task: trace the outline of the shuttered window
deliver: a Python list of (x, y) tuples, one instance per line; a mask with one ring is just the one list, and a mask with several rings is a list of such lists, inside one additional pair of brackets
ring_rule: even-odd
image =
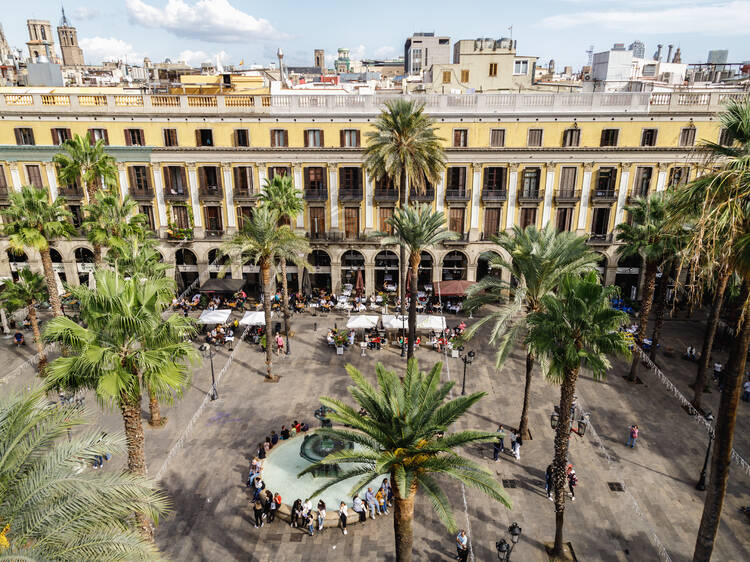
[(601, 134), (600, 143), (600, 147), (616, 147), (618, 143), (619, 131), (618, 129), (603, 129)]
[(185, 229), (190, 227), (189, 216), (187, 206), (183, 205), (174, 205), (171, 209), (174, 222), (177, 228)]
[(393, 207), (379, 207), (379, 227), (380, 231), (392, 235), (393, 231), (392, 225), (388, 223), (388, 220), (393, 217), (394, 210)]
[(251, 193), (253, 189), (253, 182), (252, 167), (246, 166), (239, 166), (234, 168), (234, 185), (235, 191), (239, 191)]
[(499, 231), (500, 223), (501, 208), (486, 208), (484, 214), (484, 233), (485, 237), (497, 235)]
[(560, 180), (560, 192), (571, 193), (575, 190), (576, 182), (577, 169), (574, 167), (566, 166), (561, 169)]
[(656, 142), (657, 134), (657, 129), (651, 128), (643, 129), (642, 133), (641, 142), (641, 146), (655, 146)]
[(504, 147), (505, 139), (505, 129), (492, 129), (490, 132), (490, 147)]
[(148, 167), (144, 166), (130, 166), (129, 169), (130, 189), (134, 191), (144, 191), (150, 189), (151, 186), (150, 181), (150, 176)]
[(312, 237), (318, 237), (324, 234), (326, 229), (325, 224), (325, 207), (309, 207), (310, 217), (310, 230)]
[(66, 141), (72, 138), (71, 134), (71, 130), (68, 128), (52, 128), (51, 131), (52, 141), (54, 145), (61, 145)]
[(178, 146), (177, 130), (173, 128), (167, 128), (163, 129), (164, 141), (164, 145), (167, 147), (173, 147)]
[(25, 165), (28, 183), (32, 185), (37, 188), (44, 188), (40, 168), (38, 165)]
[(154, 214), (152, 205), (140, 205), (139, 208), (140, 213), (146, 217), (146, 222), (147, 228), (151, 230), (155, 230), (155, 225)]
[(528, 133), (527, 144), (530, 147), (538, 147), (542, 146), (543, 129), (529, 129)]
[(325, 176), (325, 167), (307, 167), (305, 170), (305, 190), (318, 191), (323, 189), (326, 187)]
[(484, 181), (483, 188), (487, 191), (500, 191), (505, 190), (507, 177), (507, 168), (503, 167), (488, 167), (484, 169)]
[(196, 133), (196, 146), (201, 147), (209, 147), (214, 146), (212, 129), (197, 129), (195, 135)]
[(164, 166), (163, 171), (165, 190), (167, 192), (174, 195), (183, 194), (187, 191), (187, 184), (185, 168), (182, 166)]
[(104, 145), (109, 145), (108, 133), (106, 129), (102, 128), (89, 128), (88, 132), (90, 143), (93, 145), (97, 143), (98, 141), (102, 141)]
[(580, 143), (580, 130), (575, 128), (571, 128), (564, 131), (563, 136), (563, 147), (578, 147)]
[(318, 129), (309, 129), (304, 131), (304, 147), (324, 147), (324, 135), (322, 130)]
[(574, 208), (572, 207), (561, 207), (557, 209), (556, 216), (556, 227), (558, 231), (570, 231), (572, 224), (572, 219)]
[(462, 207), (451, 207), (449, 210), (449, 230), (463, 235), (464, 229), (464, 221), (465, 209)]
[(124, 133), (126, 146), (141, 146), (145, 145), (145, 138), (144, 133), (142, 129), (125, 129)]
[(537, 207), (522, 207), (520, 214), (520, 227), (523, 229), (531, 225), (536, 225)]
[(453, 147), (467, 147), (468, 133), (467, 129), (454, 129), (453, 140)]
[(33, 130), (30, 128), (15, 128), (14, 131), (17, 145), (35, 145)]
[(356, 238), (359, 234), (359, 213), (360, 209), (357, 207), (347, 207), (344, 209), (345, 227), (345, 237), (349, 239)]
[(249, 137), (249, 133), (248, 129), (235, 129), (234, 134), (234, 146), (239, 147), (250, 147)]
[(285, 129), (272, 129), (270, 133), (271, 137), (271, 147), (288, 147), (288, 131)]
[(340, 146), (350, 148), (360, 147), (361, 138), (359, 130), (355, 129), (344, 129), (340, 131)]
[(695, 141), (695, 135), (696, 129), (693, 127), (688, 127), (681, 130), (679, 145), (684, 147), (693, 146)]

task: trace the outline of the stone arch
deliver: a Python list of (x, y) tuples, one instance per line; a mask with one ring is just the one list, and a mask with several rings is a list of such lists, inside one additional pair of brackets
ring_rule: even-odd
[(617, 268), (614, 282), (621, 290), (621, 294), (624, 299), (635, 300), (638, 296), (642, 261), (640, 256), (635, 256), (621, 256), (617, 261)]
[(331, 279), (331, 267), (332, 261), (331, 256), (326, 250), (320, 249), (313, 249), (308, 255), (308, 261), (312, 267), (308, 274), (309, 276), (311, 289), (321, 289), (330, 292), (332, 283)]
[(446, 253), (442, 259), (442, 280), (467, 280), (469, 262), (466, 254), (459, 250), (453, 250)]
[(341, 282), (342, 286), (348, 284), (355, 285), (357, 280), (357, 273), (360, 269), (364, 277), (365, 259), (363, 253), (357, 250), (351, 249), (341, 253)]
[(436, 262), (433, 254), (427, 250), (423, 250), (420, 255), (420, 262), (418, 270), (418, 283), (417, 281), (418, 288), (423, 288), (427, 285), (431, 285), (433, 281), (433, 275), (434, 267)]
[(374, 276), (375, 290), (385, 290), (386, 284), (392, 289), (394, 285), (398, 291), (399, 277), (399, 255), (394, 251), (390, 249), (381, 249), (374, 257)]
[(51, 261), (54, 263), (62, 263), (64, 262), (62, 254), (56, 249), (54, 248), (50, 248), (50, 253)]
[(191, 250), (186, 248), (181, 248), (175, 251), (174, 258), (175, 264), (185, 266), (197, 266), (197, 257), (195, 253)]
[(489, 264), (489, 260), (494, 256), (501, 257), (499, 252), (493, 250), (489, 250), (480, 254), (477, 259), (477, 265), (476, 280), (480, 281), (484, 276), (491, 275), (499, 278), (502, 277), (502, 270), (498, 269), (490, 269)]

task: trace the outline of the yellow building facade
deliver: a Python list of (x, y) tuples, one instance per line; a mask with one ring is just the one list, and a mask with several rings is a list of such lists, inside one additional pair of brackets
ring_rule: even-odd
[[(305, 210), (294, 226), (311, 239), (314, 284), (338, 290), (362, 269), (367, 292), (381, 290), (384, 283), (397, 279), (397, 251), (383, 247), (370, 233), (382, 230), (399, 198), (391, 186), (374, 182), (363, 167), (363, 150), (386, 96), (330, 95), (140, 95), (94, 89), (36, 91), (0, 89), (0, 205), (6, 205), (8, 194), (28, 183), (46, 187), (52, 199), (63, 195), (77, 223), (86, 197), (80, 186), (60, 186), (51, 159), (65, 139), (80, 133), (103, 139), (117, 161), (119, 191), (136, 199), (142, 212), (148, 216), (166, 263), (174, 264), (180, 284), (217, 275), (216, 252), (222, 241), (235, 232), (255, 205), (264, 180), (276, 174), (289, 174), (305, 198)], [(584, 234), (600, 256), (606, 282), (638, 286), (638, 264), (619, 261), (612, 232), (626, 217), (625, 207), (632, 198), (663, 190), (696, 177), (698, 159), (694, 149), (701, 139), (723, 140), (717, 115), (726, 101), (739, 95), (716, 93), (699, 94), (498, 94), (409, 96), (424, 103), (444, 142), (447, 164), (441, 180), (422, 193), (412, 193), (410, 199), (427, 203), (446, 214), (447, 223), (461, 238), (425, 253), (419, 285), (442, 279), (476, 279), (487, 273), (481, 254), (494, 248), (487, 238), (514, 225), (548, 225)], [(91, 250), (84, 236), (55, 244), (55, 268), (68, 283), (84, 282), (90, 268)], [(26, 262), (39, 268), (38, 256), (14, 256), (3, 250), (0, 261), (0, 276), (9, 276)], [(249, 291), (257, 287), (257, 268), (250, 264), (232, 264), (231, 276), (246, 279)]]

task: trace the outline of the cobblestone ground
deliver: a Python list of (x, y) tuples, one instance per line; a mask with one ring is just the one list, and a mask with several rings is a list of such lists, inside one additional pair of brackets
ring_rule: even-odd
[[(347, 537), (335, 528), (311, 538), (279, 521), (254, 530), (244, 482), (251, 454), (265, 435), (296, 418), (311, 421), (320, 395), (345, 397), (348, 379), (343, 366), (349, 361), (374, 380), (373, 367), (376, 360), (395, 368), (404, 365), (397, 351), (368, 352), (366, 357), (351, 349), (341, 358), (324, 345), (324, 334), (336, 322), (343, 327), (346, 318), (295, 316), (291, 356), (275, 359), (274, 371), (282, 376), (278, 384), (263, 384), (264, 357), (254, 345), (240, 343), (233, 363), (219, 383), (220, 399), (207, 404), (180, 448), (173, 449), (211, 387), (209, 360), (196, 370), (191, 386), (179, 402), (162, 410), (170, 421), (164, 429), (145, 429), (150, 474), (158, 473), (170, 451), (174, 451), (159, 483), (171, 495), (175, 512), (157, 528), (157, 542), (172, 560), (347, 560), (357, 556), (393, 560), (393, 530), (390, 516), (352, 527)], [(653, 374), (641, 372), (643, 384), (632, 385), (623, 380), (628, 365), (617, 360), (605, 381), (594, 381), (584, 375), (578, 383), (579, 402), (590, 412), (594, 431), (571, 440), (571, 458), (579, 477), (576, 502), (566, 502), (566, 540), (570, 541), (579, 560), (658, 560), (660, 548), (674, 561), (690, 560), (705, 495), (694, 489), (703, 461), (707, 439), (704, 429), (686, 413)], [(537, 369), (533, 386), (530, 423), (533, 439), (524, 442), (520, 462), (507, 455), (495, 464), (488, 446), (469, 448), (466, 452), (514, 487), (507, 487), (514, 507), (510, 511), (474, 490), (445, 482), (459, 524), (470, 532), (473, 560), (489, 560), (495, 557), (494, 541), (508, 536), (507, 526), (515, 520), (523, 529), (522, 539), (513, 552), (513, 561), (544, 561), (543, 545), (554, 537), (554, 511), (543, 490), (544, 470), (553, 455), (553, 434), (548, 418), (559, 398), (559, 389), (543, 381)], [(478, 354), (467, 375), (467, 391), (487, 391), (487, 395), (461, 423), (462, 427), (494, 430), (497, 423), (512, 427), (518, 424), (523, 390), (523, 354), (519, 348), (502, 370), (496, 370), (491, 352), (482, 345), (481, 333), (474, 347)], [(748, 519), (737, 510), (750, 502), (749, 477), (734, 465), (713, 560), (749, 560)], [(448, 560), (454, 558), (453, 539), (438, 522), (426, 500), (419, 499), (416, 506), (415, 551), (418, 560)], [(665, 344), (680, 350), (689, 344), (700, 346), (703, 316), (697, 315), (690, 320), (672, 318), (665, 323)], [(657, 363), (687, 397), (695, 366), (678, 358), (660, 358)], [(740, 404), (735, 447), (745, 458), (750, 457), (749, 404)], [(101, 412), (91, 397), (87, 401), (99, 424), (121, 431), (121, 420), (115, 412)], [(446, 358), (442, 379), (457, 381), (459, 393), (463, 366), (459, 359)], [(0, 391), (27, 386), (34, 379), (31, 371), (0, 383)], [(628, 426), (634, 422), (642, 428), (636, 449), (625, 448)], [(444, 357), (425, 348), (416, 354), (424, 368)], [(213, 359), (217, 375), (225, 363), (229, 351), (223, 350)], [(718, 391), (705, 395), (708, 409), (718, 410)], [(123, 458), (114, 458), (105, 469), (114, 471), (123, 465)], [(624, 491), (611, 491), (609, 483), (620, 483)]]

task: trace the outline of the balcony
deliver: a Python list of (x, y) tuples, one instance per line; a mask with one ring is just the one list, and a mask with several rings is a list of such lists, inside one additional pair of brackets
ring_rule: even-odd
[(223, 235), (224, 233), (223, 229), (221, 230), (210, 229), (206, 229), (205, 232), (205, 239), (220, 239)]
[(359, 188), (341, 188), (339, 191), (338, 198), (340, 202), (361, 202), (363, 197), (363, 191), (361, 187)]
[(519, 203), (524, 204), (537, 204), (541, 202), (544, 198), (544, 190), (540, 190), (522, 190), (518, 195), (518, 199)]
[(569, 203), (575, 203), (580, 200), (581, 192), (576, 190), (566, 189), (560, 189), (555, 192), (554, 197), (554, 204)]
[(642, 191), (638, 190), (640, 191), (635, 191), (627, 196), (627, 203), (630, 204), (634, 203), (636, 200), (648, 197), (648, 191)]
[(462, 245), (466, 245), (469, 240), (469, 236), (468, 232), (461, 232), (457, 233), (458, 237), (451, 240), (447, 240), (443, 242), (445, 246)]
[(449, 202), (468, 202), (470, 197), (470, 191), (463, 187), (448, 187), (446, 190), (445, 199)]
[(199, 199), (202, 201), (217, 201), (223, 199), (223, 189), (219, 186), (214, 185), (212, 186), (201, 186), (199, 190)]
[(613, 240), (613, 233), (605, 234), (599, 234), (591, 233), (587, 241), (589, 245), (608, 245), (612, 244)]
[(488, 188), (482, 190), (481, 195), (482, 201), (486, 203), (491, 202), (503, 202), (507, 200), (507, 189), (496, 189)]
[(610, 204), (616, 202), (618, 195), (618, 191), (613, 189), (609, 189), (603, 190), (598, 189), (592, 191), (591, 195), (591, 199), (592, 203), (606, 203)]
[(428, 187), (423, 191), (411, 190), (409, 195), (410, 201), (415, 202), (430, 202), (434, 201), (435, 197), (435, 192), (433, 187)]
[(303, 197), (305, 201), (327, 201), (328, 197), (327, 187), (323, 186), (322, 187), (310, 188), (305, 189)]
[(166, 201), (182, 201), (187, 200), (188, 196), (188, 189), (183, 187), (179, 187), (175, 188), (169, 189), (164, 189), (164, 197)]
[(355, 235), (348, 236), (343, 232), (320, 232), (306, 233), (305, 236), (314, 244), (320, 244), (329, 242), (338, 243), (346, 241), (350, 241), (367, 242), (379, 245), (381, 237), (361, 232)]
[(68, 199), (83, 199), (83, 191), (80, 187), (76, 186), (64, 186), (60, 185), (58, 189), (58, 194)]
[(258, 198), (258, 194), (249, 189), (235, 188), (233, 192), (233, 199), (236, 201), (254, 201)]
[(375, 188), (373, 194), (373, 200), (376, 202), (397, 202), (399, 199), (399, 192), (395, 189), (383, 189)]
[(129, 194), (134, 200), (152, 200), (154, 196), (154, 190), (151, 188), (146, 188), (144, 189), (130, 189)]

